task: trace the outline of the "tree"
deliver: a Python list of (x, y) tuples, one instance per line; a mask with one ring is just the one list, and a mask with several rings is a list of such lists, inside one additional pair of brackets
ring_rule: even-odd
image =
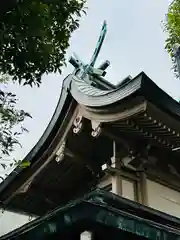
[[(27, 133), (27, 129), (23, 127), (23, 122), (27, 117), (31, 117), (30, 114), (22, 110), (18, 110), (16, 107), (16, 104), (18, 100), (16, 96), (10, 92), (7, 92), (0, 90), (0, 166), (4, 168), (5, 169), (8, 167), (12, 167), (18, 163), (19, 165), (19, 162), (15, 161), (13, 163), (12, 158), (9, 164), (6, 159), (12, 152), (17, 145), (21, 145), (18, 138), (22, 133), (26, 131)], [(9, 79), (6, 77), (2, 76), (0, 79), (1, 87), (2, 85), (3, 84), (7, 84), (7, 83)]]
[[(7, 79), (3, 76), (7, 75), (15, 81), (18, 80), (20, 83), (40, 86), (42, 75), (58, 71), (61, 72), (61, 68), (65, 63), (65, 54), (69, 44), (69, 39), (73, 31), (79, 27), (79, 20), (84, 9), (85, 0), (8, 0), (1, 6), (0, 13), (0, 73), (3, 77), (0, 79), (0, 83), (5, 82), (7, 83)], [(5, 92), (0, 88), (0, 164), (4, 169), (9, 165), (3, 162), (5, 158), (11, 154), (15, 146), (20, 144), (18, 138), (18, 136), (27, 130), (22, 126), (24, 119), (31, 116), (24, 111), (16, 108), (17, 99), (15, 95), (9, 92)], [(26, 167), (29, 163), (23, 160), (22, 167)], [(9, 167), (13, 166), (11, 161)], [(19, 164), (18, 160), (15, 164)]]
[(41, 82), (41, 78), (44, 73), (60, 72), (62, 67), (65, 62), (65, 56), (66, 50), (69, 45), (69, 39), (73, 31), (79, 27), (79, 19), (84, 7), (85, 0), (11, 0), (10, 5), (6, 6), (7, 11), (1, 16), (0, 27), (0, 73), (7, 74), (13, 77), (14, 80), (19, 80), (20, 83), (28, 84), (32, 85), (35, 84), (39, 86)]
[(168, 34), (168, 38), (166, 39), (166, 43), (165, 48), (168, 52), (172, 60), (173, 64), (173, 66), (176, 76), (178, 76), (178, 70), (174, 52), (175, 48), (176, 45), (180, 45), (180, 0), (173, 0), (169, 7), (168, 12), (167, 16), (166, 14), (165, 29)]

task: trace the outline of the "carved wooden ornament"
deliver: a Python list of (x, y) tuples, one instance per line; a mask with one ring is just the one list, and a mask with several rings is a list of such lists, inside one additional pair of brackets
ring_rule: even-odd
[(80, 134), (81, 130), (82, 132), (83, 126), (83, 116), (80, 116), (80, 115), (76, 117), (73, 124), (74, 125), (73, 132), (76, 134)]
[(102, 124), (94, 121), (91, 121), (92, 128), (93, 130), (91, 134), (92, 136), (96, 138), (99, 137), (100, 133), (101, 135), (102, 129)]

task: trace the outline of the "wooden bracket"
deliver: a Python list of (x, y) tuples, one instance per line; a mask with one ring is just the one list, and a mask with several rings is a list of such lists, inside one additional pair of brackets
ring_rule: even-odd
[(83, 116), (79, 115), (75, 118), (75, 119), (73, 123), (74, 126), (73, 131), (75, 134), (80, 134), (82, 132), (84, 124), (84, 120)]
[(94, 138), (100, 137), (98, 136), (101, 134), (102, 130), (102, 124), (98, 122), (96, 122), (92, 120), (91, 121), (91, 125), (93, 130), (91, 134)]

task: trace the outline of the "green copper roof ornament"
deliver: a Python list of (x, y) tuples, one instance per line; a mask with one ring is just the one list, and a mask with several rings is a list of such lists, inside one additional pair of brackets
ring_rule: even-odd
[(98, 40), (94, 51), (89, 64), (84, 64), (75, 53), (70, 59), (69, 61), (75, 68), (75, 73), (78, 77), (86, 79), (88, 75), (105, 76), (106, 72), (105, 71), (110, 64), (109, 60), (104, 62), (97, 68), (94, 67), (99, 54), (104, 40), (107, 32), (107, 25), (106, 21), (104, 21), (100, 34), (99, 38)]
[(107, 32), (107, 24), (105, 20), (104, 23), (103, 23), (99, 38), (95, 49), (93, 54), (89, 65), (92, 67), (94, 67), (96, 61), (102, 46), (104, 40)]

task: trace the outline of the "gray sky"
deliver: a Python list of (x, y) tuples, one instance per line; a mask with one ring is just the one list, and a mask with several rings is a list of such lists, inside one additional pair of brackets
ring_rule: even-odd
[[(176, 99), (180, 99), (180, 81), (175, 79), (171, 70), (172, 66), (171, 61), (164, 49), (164, 45), (165, 35), (163, 31), (161, 22), (167, 12), (169, 0), (126, 0), (122, 1), (118, 0), (113, 0), (109, 1), (105, 0), (89, 0), (87, 4), (88, 7), (87, 16), (84, 16), (81, 20), (80, 28), (74, 33), (71, 39), (70, 48), (68, 49), (67, 60), (74, 51), (81, 57), (83, 61), (88, 62), (96, 43), (103, 20), (107, 20), (108, 26), (108, 31), (107, 36), (99, 57), (98, 64), (107, 59), (111, 61), (111, 66), (108, 70), (107, 79), (113, 83), (115, 83), (130, 74), (133, 76), (137, 75), (142, 70), (148, 75), (163, 89)], [(29, 129), (29, 133), (22, 136), (21, 141), (23, 148), (16, 151), (13, 156), (18, 159), (22, 159), (34, 145), (38, 140), (48, 124), (55, 109), (60, 93), (63, 79), (68, 73), (72, 71), (72, 67), (68, 63), (68, 67), (63, 69), (62, 75), (49, 75), (43, 77), (43, 83), (40, 88), (21, 87), (13, 85), (7, 87), (16, 93), (20, 99), (19, 103), (19, 107), (31, 113), (34, 118), (25, 122), (25, 127)], [(0, 174), (3, 172), (0, 169)]]

